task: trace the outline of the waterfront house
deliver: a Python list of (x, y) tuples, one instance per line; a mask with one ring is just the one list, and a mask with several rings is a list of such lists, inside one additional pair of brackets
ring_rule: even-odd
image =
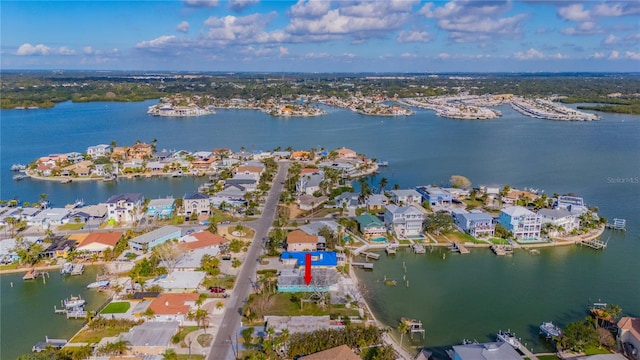
[(422, 234), (424, 216), (424, 212), (413, 206), (399, 207), (393, 204), (391, 204), (386, 206), (384, 217), (384, 223), (388, 230), (395, 232), (399, 238), (405, 238), (411, 236), (416, 236)]
[(523, 199), (527, 199), (531, 201), (538, 199), (540, 196), (536, 194), (529, 191), (524, 191), (515, 189), (511, 189), (502, 199), (503, 203), (507, 205), (517, 205), (518, 200)]
[(174, 209), (175, 199), (170, 198), (151, 199), (147, 205), (147, 210), (145, 216), (152, 218), (165, 219), (171, 218), (174, 213)]
[(291, 292), (312, 292), (323, 291), (321, 292), (337, 291), (340, 277), (336, 267), (312, 267), (312, 278), (308, 286), (304, 278), (305, 270), (304, 264), (297, 267), (291, 268), (284, 268), (279, 271), (277, 282), (277, 290), (282, 293)]
[(53, 236), (49, 238), (50, 242), (43, 242), (39, 243), (43, 246), (43, 249), (39, 255), (40, 257), (55, 258), (67, 258), (71, 251), (76, 247), (76, 243), (74, 240), (70, 240), (62, 236)]
[[(201, 267), (201, 261), (203, 256), (207, 255), (215, 257), (219, 254), (220, 250), (216, 247), (209, 247), (205, 248), (200, 248), (182, 253), (179, 256), (175, 262), (172, 266), (174, 271), (194, 271)], [(161, 262), (161, 266), (168, 268), (168, 264), (164, 262)]]
[(313, 354), (300, 357), (299, 359), (308, 360), (323, 360), (327, 359), (338, 360), (360, 360), (361, 358), (357, 355), (346, 345), (341, 345), (339, 346), (322, 351)]
[(153, 147), (152, 145), (140, 142), (136, 142), (132, 147), (128, 148), (128, 158), (143, 160), (147, 160), (152, 158), (153, 152)]
[(234, 176), (239, 175), (245, 175), (257, 181), (260, 180), (261, 175), (264, 173), (265, 169), (264, 167), (256, 166), (250, 166), (245, 165), (237, 167), (233, 174)]
[(81, 220), (79, 221), (85, 223), (89, 222), (93, 222), (97, 225), (105, 220), (108, 212), (107, 206), (104, 204), (93, 205), (85, 206), (72, 210), (69, 216), (70, 221), (77, 222), (77, 218)]
[(424, 201), (428, 203), (432, 207), (450, 207), (452, 204), (453, 197), (451, 193), (443, 188), (431, 186), (420, 186), (416, 188), (417, 192), (421, 194)]
[(76, 249), (78, 253), (96, 254), (101, 255), (103, 254), (105, 250), (109, 249), (113, 250), (115, 247), (118, 241), (122, 238), (123, 232), (119, 231), (114, 232), (94, 232), (89, 234), (79, 244)]
[(386, 229), (384, 223), (375, 216), (369, 213), (364, 213), (357, 217), (358, 226), (360, 231), (366, 238), (379, 237), (386, 235)]
[(365, 204), (367, 212), (368, 211), (377, 212), (383, 210), (388, 203), (388, 200), (386, 196), (382, 194), (371, 194), (373, 195), (368, 195), (365, 200)]
[(37, 226), (43, 229), (49, 229), (53, 226), (59, 226), (68, 223), (69, 221), (70, 210), (65, 208), (47, 208), (39, 212), (28, 220), (27, 223), (30, 226)]
[(348, 159), (356, 159), (358, 156), (356, 151), (343, 147), (342, 148), (335, 150), (339, 158)]
[(152, 250), (156, 246), (170, 240), (181, 238), (181, 228), (174, 226), (165, 226), (160, 228), (136, 237), (129, 240), (129, 245), (132, 250), (138, 251), (143, 253)]
[(301, 230), (297, 229), (288, 233), (286, 240), (287, 250), (291, 252), (310, 251), (316, 251), (318, 248), (319, 239), (320, 237), (316, 235), (310, 235)]
[(574, 230), (579, 228), (580, 224), (580, 218), (576, 215), (567, 210), (562, 208), (558, 208), (552, 209), (542, 208), (537, 212), (543, 225), (549, 223), (556, 227), (556, 229), (550, 232), (550, 235), (555, 235), (564, 232), (568, 233)]
[(326, 162), (322, 162), (317, 166), (322, 169), (325, 168), (330, 168), (335, 170), (343, 177), (348, 177), (355, 174), (357, 171), (357, 166), (361, 163), (355, 159), (335, 159), (337, 160)]
[(490, 214), (477, 210), (467, 211), (463, 209), (452, 209), (452, 217), (456, 226), (466, 233), (476, 238), (489, 237), (493, 237), (495, 230), (495, 222), (493, 218)]
[(617, 338), (619, 345), (621, 343), (624, 354), (626, 354), (629, 359), (640, 360), (640, 318), (623, 317), (617, 322), (618, 332)]
[(576, 215), (582, 215), (588, 211), (588, 207), (586, 206), (582, 197), (565, 195), (560, 197), (556, 198), (554, 204), (554, 208), (558, 208), (567, 210)]
[(98, 145), (87, 147), (86, 153), (94, 159), (101, 157), (107, 156), (112, 153), (111, 152), (111, 145), (101, 144)]
[(387, 192), (391, 197), (391, 201), (395, 204), (399, 206), (409, 206), (413, 205), (417, 206), (421, 206), (422, 199), (422, 195), (418, 191), (411, 189), (402, 189), (400, 190), (391, 190)]
[(358, 208), (359, 202), (359, 194), (354, 192), (344, 192), (334, 198), (333, 200), (336, 204), (337, 208), (354, 209)]
[(183, 203), (184, 213), (189, 217), (193, 216), (206, 215), (210, 215), (210, 201), (208, 196), (197, 192), (185, 195), (183, 199)]
[(20, 258), (18, 255), (18, 251), (23, 249), (28, 250), (32, 244), (37, 243), (42, 243), (42, 239), (37, 236), (22, 236), (19, 241), (15, 238), (12, 238), (0, 240), (0, 264), (11, 264), (20, 260)]
[(88, 177), (91, 172), (91, 168), (93, 165), (93, 161), (85, 160), (74, 163), (62, 168), (60, 171), (60, 176), (71, 176)]
[(296, 202), (301, 210), (308, 211), (315, 209), (328, 200), (328, 196), (321, 196), (317, 197), (310, 195), (305, 194), (297, 197)]
[(182, 324), (178, 321), (149, 321), (133, 327), (126, 333), (122, 333), (118, 336), (118, 340), (124, 341), (128, 343), (128, 347), (131, 353), (135, 354), (154, 355), (160, 355), (166, 352), (170, 347), (172, 343), (171, 341), (174, 335), (178, 333), (179, 327)]
[(123, 194), (114, 195), (107, 199), (106, 203), (108, 214), (107, 213), (108, 219), (117, 222), (130, 222), (137, 221), (140, 216), (140, 212), (142, 208), (144, 201), (142, 194), (138, 193), (125, 193)]
[(502, 210), (499, 216), (498, 221), (503, 227), (511, 232), (520, 241), (539, 241), (542, 221), (540, 217), (531, 211), (521, 206), (510, 206), (503, 209)]
[(480, 344), (476, 343), (453, 346), (453, 353), (452, 360), (522, 360), (522, 356), (507, 342), (491, 342), (489, 343), (482, 343)]
[(320, 192), (320, 185), (324, 179), (323, 173), (318, 171), (319, 172), (314, 172), (310, 174), (305, 175), (301, 175), (296, 183), (296, 190), (297, 194), (305, 194), (312, 195), (316, 192)]
[(232, 178), (224, 180), (225, 189), (228, 186), (236, 186), (244, 192), (252, 192), (257, 190), (258, 181), (250, 175), (237, 175)]

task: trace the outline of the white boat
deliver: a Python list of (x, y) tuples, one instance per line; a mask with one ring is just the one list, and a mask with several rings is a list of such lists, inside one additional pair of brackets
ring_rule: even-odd
[(86, 303), (86, 300), (82, 299), (79, 295), (77, 296), (71, 296), (63, 301), (64, 305), (66, 309), (74, 309), (83, 307)]
[(89, 288), (100, 288), (108, 286), (110, 284), (109, 280), (101, 280), (99, 281), (93, 282), (87, 285), (86, 287)]
[(62, 275), (66, 275), (71, 274), (72, 270), (73, 272), (74, 264), (70, 262), (65, 262), (62, 267), (60, 272), (61, 272)]
[(551, 322), (543, 322), (540, 326), (540, 333), (546, 337), (547, 338), (549, 338), (561, 336), (562, 332), (561, 332), (560, 328), (559, 328)]
[(11, 167), (11, 171), (21, 171), (26, 169), (26, 165), (20, 164), (13, 164)]
[(507, 343), (513, 347), (513, 348), (518, 349), (521, 347), (521, 344), (516, 337), (515, 334), (509, 331), (505, 331), (499, 330), (497, 334), (497, 338), (498, 340), (499, 341)]

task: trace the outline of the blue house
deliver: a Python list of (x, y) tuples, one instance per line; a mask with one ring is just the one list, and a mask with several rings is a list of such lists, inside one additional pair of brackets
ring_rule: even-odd
[(443, 206), (448, 207), (452, 205), (452, 194), (445, 190), (439, 187), (427, 186), (420, 186), (415, 189), (422, 195), (423, 200), (429, 203), (430, 206)]
[(280, 259), (283, 263), (293, 265), (297, 267), (305, 267), (306, 255), (311, 253), (311, 258), (312, 262), (311, 267), (314, 268), (335, 268), (338, 264), (336, 252), (323, 252), (319, 251), (307, 252), (292, 252), (286, 251), (281, 254)]
[(537, 241), (540, 239), (541, 227), (542, 222), (541, 217), (529, 210), (521, 206), (512, 206), (502, 209), (499, 218), (499, 223), (505, 228), (510, 231), (521, 241)]
[(154, 199), (150, 200), (147, 206), (147, 210), (145, 215), (152, 218), (167, 219), (173, 216), (175, 200), (172, 198), (167, 198), (165, 199)]
[(493, 237), (495, 230), (495, 222), (493, 218), (490, 214), (477, 210), (472, 210), (468, 212), (462, 209), (455, 209), (452, 213), (452, 215), (455, 225), (465, 232), (476, 238), (483, 237)]

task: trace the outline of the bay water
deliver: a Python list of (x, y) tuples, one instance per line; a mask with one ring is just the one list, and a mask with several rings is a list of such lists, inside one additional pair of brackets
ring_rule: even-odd
[[(605, 251), (576, 247), (545, 249), (535, 256), (521, 251), (510, 257), (497, 257), (488, 251), (474, 249), (470, 255), (442, 254), (439, 249), (422, 256), (404, 253), (377, 261), (373, 272), (357, 272), (366, 288), (365, 296), (379, 319), (393, 328), (402, 316), (423, 320), (427, 333), (425, 340), (415, 341), (414, 346), (438, 347), (459, 342), (463, 338), (488, 341), (498, 329), (511, 328), (536, 350), (547, 348), (537, 334), (537, 326), (543, 321), (553, 320), (561, 326), (585, 316), (586, 305), (598, 300), (619, 304), (628, 315), (640, 316), (640, 225), (640, 116), (602, 114), (602, 120), (595, 122), (564, 122), (527, 118), (504, 106), (498, 108), (504, 116), (493, 120), (460, 120), (440, 118), (428, 111), (418, 110), (415, 116), (393, 118), (364, 116), (340, 109), (328, 108), (328, 115), (308, 118), (275, 118), (258, 111), (219, 110), (213, 115), (191, 118), (159, 118), (146, 115), (146, 108), (157, 101), (137, 103), (62, 103), (52, 109), (0, 111), (0, 198), (34, 202), (44, 192), (55, 207), (82, 199), (89, 204), (106, 200), (109, 196), (124, 192), (141, 192), (147, 197), (183, 196), (196, 190), (204, 178), (120, 180), (116, 183), (78, 182), (66, 184), (28, 179), (13, 182), (9, 168), (14, 163), (27, 163), (47, 154), (75, 151), (84, 152), (88, 146), (115, 141), (120, 145), (131, 145), (137, 140), (148, 142), (156, 138), (158, 149), (210, 150), (221, 147), (269, 150), (280, 147), (333, 149), (344, 146), (378, 159), (388, 161), (390, 165), (368, 180), (376, 187), (381, 177), (388, 178), (389, 188), (396, 184), (403, 188), (429, 184), (446, 184), (452, 174), (466, 175), (475, 185), (510, 185), (517, 188), (530, 187), (544, 190), (547, 194), (571, 192), (583, 197), (590, 206), (598, 206), (602, 217), (627, 219), (627, 232), (605, 232), (609, 245)], [(3, 327), (8, 313), (19, 311), (30, 318), (29, 308), (19, 308), (21, 302), (4, 301), (13, 294), (4, 290), (10, 275), (3, 275), (0, 302)], [(2, 352), (17, 345), (19, 341), (3, 328), (0, 337)], [(386, 287), (380, 281), (384, 277), (402, 280), (403, 276), (409, 279), (409, 286)], [(22, 352), (28, 351), (35, 341), (29, 340), (20, 346)], [(45, 335), (35, 325), (32, 329), (37, 341)], [(30, 321), (37, 324), (40, 318), (34, 317)]]

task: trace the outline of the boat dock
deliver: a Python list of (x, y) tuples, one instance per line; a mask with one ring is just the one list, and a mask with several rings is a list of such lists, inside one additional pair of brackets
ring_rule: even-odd
[(451, 246), (451, 250), (457, 252), (458, 252), (461, 254), (469, 254), (470, 252), (465, 246), (461, 244), (456, 242), (452, 242)]
[(590, 247), (597, 250), (602, 250), (606, 248), (607, 246), (607, 242), (604, 242), (598, 239), (591, 239), (593, 240), (589, 240), (581, 241), (580, 244), (583, 245)]
[(386, 253), (389, 255), (391, 254), (395, 254), (397, 251), (397, 247), (393, 245), (387, 245), (385, 248)]
[(627, 220), (623, 219), (614, 218), (612, 223), (608, 223), (606, 224), (606, 228), (612, 229), (615, 230), (626, 230), (626, 221)]
[(88, 312), (82, 308), (72, 309), (58, 308), (54, 305), (54, 313), (57, 314), (65, 314), (67, 319), (86, 319)]
[(50, 348), (59, 349), (60, 349), (65, 345), (66, 345), (68, 341), (64, 339), (50, 339), (47, 337), (45, 337), (45, 341), (41, 342), (39, 342), (32, 347), (32, 351), (35, 352), (41, 352), (46, 350)]
[(506, 245), (492, 245), (490, 248), (496, 255), (501, 256), (508, 255), (512, 254), (513, 250), (512, 246)]
[(425, 248), (422, 244), (417, 243), (413, 243), (415, 244), (412, 244), (412, 248), (414, 252), (414, 253), (418, 254), (422, 254), (426, 253), (426, 249)]
[(401, 321), (409, 326), (409, 332), (411, 336), (415, 333), (422, 333), (423, 339), (425, 336), (425, 330), (423, 327), (422, 322), (414, 319), (402, 318)]
[(73, 265), (73, 269), (71, 270), (70, 275), (79, 275), (83, 274), (84, 270), (84, 264), (80, 263), (77, 263)]
[(374, 264), (370, 262), (355, 262), (351, 263), (352, 266), (361, 267), (364, 269), (373, 269)]
[(362, 251), (364, 252), (360, 252), (360, 256), (361, 255), (365, 256), (365, 259), (369, 259), (369, 258), (377, 260), (380, 258), (380, 254), (367, 252)]

